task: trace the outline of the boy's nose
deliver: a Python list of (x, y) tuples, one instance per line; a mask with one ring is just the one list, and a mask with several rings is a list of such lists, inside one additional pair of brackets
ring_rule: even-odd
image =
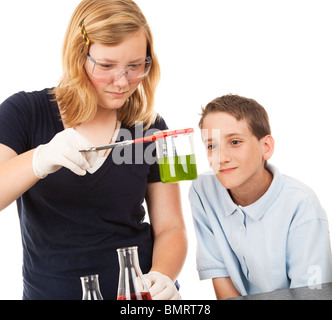
[(231, 159), (230, 154), (226, 147), (221, 146), (219, 150), (219, 154), (218, 155), (219, 159), (218, 160), (220, 164), (227, 162), (230, 162)]

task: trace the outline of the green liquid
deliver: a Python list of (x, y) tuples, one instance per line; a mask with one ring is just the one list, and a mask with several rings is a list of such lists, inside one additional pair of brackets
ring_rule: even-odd
[(172, 157), (158, 158), (159, 169), (160, 173), (161, 181), (164, 183), (177, 182), (183, 180), (193, 180), (197, 178), (197, 169), (195, 155), (194, 154), (190, 155), (176, 156)]

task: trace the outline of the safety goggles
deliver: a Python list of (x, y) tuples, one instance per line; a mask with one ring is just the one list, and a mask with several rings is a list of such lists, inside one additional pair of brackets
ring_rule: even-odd
[(127, 64), (121, 63), (117, 63), (98, 61), (94, 59), (88, 54), (87, 57), (88, 61), (92, 64), (89, 72), (93, 78), (94, 78), (98, 81), (106, 83), (111, 83), (117, 81), (124, 75), (130, 83), (139, 81), (146, 77), (149, 73), (151, 68), (152, 63), (152, 59), (148, 56), (144, 62)]

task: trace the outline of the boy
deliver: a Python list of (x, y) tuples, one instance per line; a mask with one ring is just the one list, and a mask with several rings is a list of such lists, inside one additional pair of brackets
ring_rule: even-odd
[(198, 245), (197, 256), (197, 268), (201, 280), (212, 278), (217, 300), (238, 296), (304, 286), (319, 286), (319, 284), (332, 281), (332, 260), (327, 217), (317, 198), (311, 189), (295, 179), (280, 174), (275, 167), (267, 163), (273, 154), (274, 142), (271, 133), (268, 116), (264, 108), (254, 100), (234, 95), (226, 95), (212, 101), (203, 110), (199, 126), (202, 131), (202, 137), (213, 173), (201, 175), (193, 182), (189, 193)]

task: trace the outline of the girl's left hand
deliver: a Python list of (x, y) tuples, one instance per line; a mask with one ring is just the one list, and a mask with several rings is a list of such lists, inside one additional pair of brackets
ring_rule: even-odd
[(173, 281), (168, 277), (167, 276), (155, 271), (151, 271), (143, 276), (146, 283), (148, 287), (153, 300), (182, 300), (182, 299)]

